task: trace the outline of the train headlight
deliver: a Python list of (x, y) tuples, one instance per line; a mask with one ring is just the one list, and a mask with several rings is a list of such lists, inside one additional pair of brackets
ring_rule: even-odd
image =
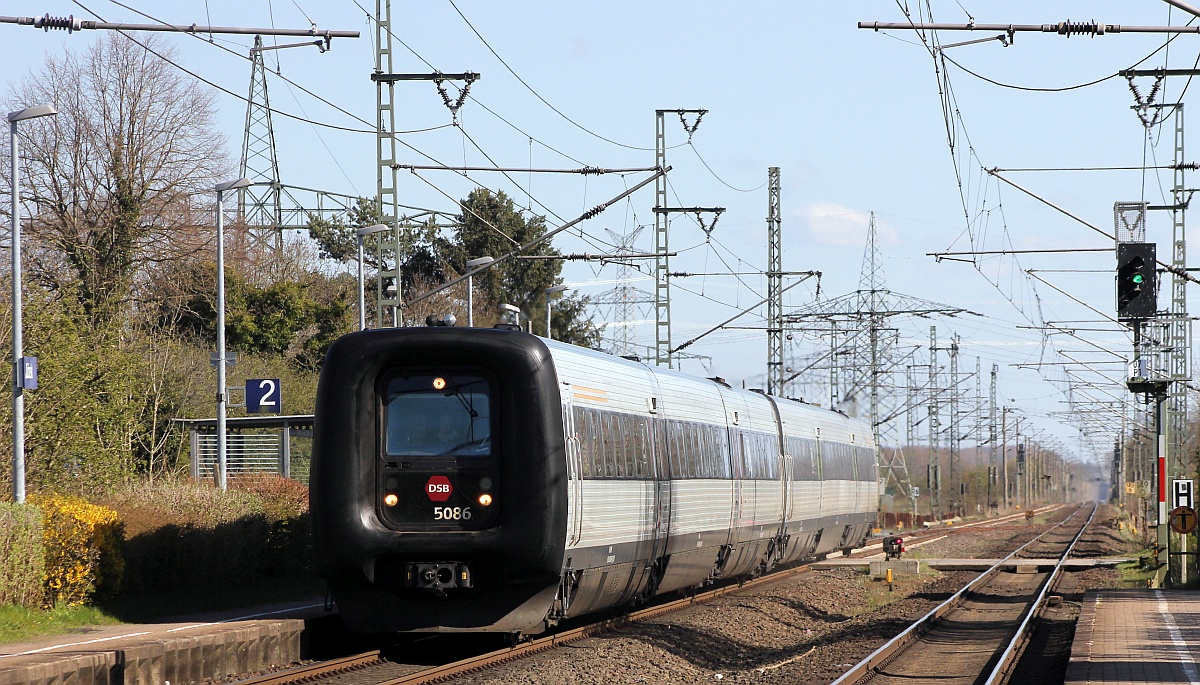
[(478, 497), (478, 501), (481, 506), (487, 507), (492, 503), (493, 499), (491, 495), (487, 493), (483, 493)]
[(395, 493), (390, 493), (385, 495), (383, 499), (385, 505), (391, 507), (395, 507), (398, 503), (398, 497)]

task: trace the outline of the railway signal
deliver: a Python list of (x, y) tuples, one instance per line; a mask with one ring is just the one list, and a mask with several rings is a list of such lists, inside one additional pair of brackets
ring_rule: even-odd
[(1124, 242), (1117, 245), (1116, 304), (1118, 320), (1142, 319), (1152, 318), (1157, 311), (1156, 284), (1156, 244), (1149, 242)]

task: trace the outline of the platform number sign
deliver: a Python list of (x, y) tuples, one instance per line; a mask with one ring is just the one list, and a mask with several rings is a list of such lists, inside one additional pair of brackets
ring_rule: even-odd
[(250, 413), (281, 413), (281, 391), (279, 379), (247, 379), (245, 389), (246, 411)]
[(1190, 509), (1194, 509), (1193, 481), (1189, 479), (1173, 479), (1171, 491), (1172, 503), (1172, 508), (1185, 507)]

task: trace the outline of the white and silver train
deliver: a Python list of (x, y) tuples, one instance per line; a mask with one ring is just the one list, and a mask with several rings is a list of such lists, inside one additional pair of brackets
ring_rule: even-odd
[(723, 578), (757, 574), (775, 565), (861, 546), (872, 528), (878, 505), (877, 461), (869, 424), (833, 411), (730, 387), (718, 379), (701, 379), (512, 330), (433, 327), (366, 331), (345, 336), (331, 346), (319, 381), (310, 498), (318, 565), (348, 626), (366, 632), (492, 632), (536, 634), (555, 622)]

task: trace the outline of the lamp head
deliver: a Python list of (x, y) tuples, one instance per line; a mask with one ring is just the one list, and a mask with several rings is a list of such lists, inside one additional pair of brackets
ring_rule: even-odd
[(389, 230), (391, 228), (384, 224), (376, 224), (371, 226), (356, 229), (356, 234), (360, 237)]
[(485, 256), (466, 261), (465, 265), (468, 269), (472, 269), (489, 264), (495, 261), (493, 257)]
[(9, 113), (7, 116), (9, 122), (14, 123), (25, 120), (40, 117), (56, 115), (58, 111), (52, 104), (42, 104), (14, 112)]
[(253, 181), (247, 178), (242, 178), (222, 183), (215, 186), (215, 192), (220, 193), (230, 190), (245, 188), (253, 185)]

